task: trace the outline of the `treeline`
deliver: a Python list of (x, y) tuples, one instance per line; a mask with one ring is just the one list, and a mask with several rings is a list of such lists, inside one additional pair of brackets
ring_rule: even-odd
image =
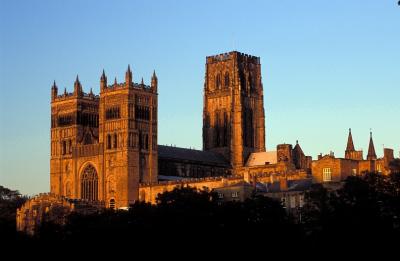
[(107, 210), (101, 213), (84, 216), (73, 214), (69, 216), (66, 225), (60, 226), (49, 221), (43, 223), (35, 237), (27, 239), (32, 242), (45, 242), (82, 243), (107, 242), (111, 243), (122, 242), (134, 242), (133, 246), (150, 246), (200, 244), (206, 246), (231, 245), (250, 245), (310, 247), (318, 247), (323, 248), (361, 246), (386, 247), (397, 244), (400, 240), (400, 175), (384, 176), (371, 173), (361, 177), (349, 177), (339, 190), (329, 191), (320, 184), (313, 185), (310, 191), (306, 193), (306, 203), (301, 212), (301, 223), (298, 217), (293, 217), (288, 214), (279, 201), (257, 195), (243, 202), (220, 202), (214, 193), (186, 187), (174, 189), (159, 196), (157, 205), (142, 203), (133, 204), (128, 211), (123, 210), (117, 211)]

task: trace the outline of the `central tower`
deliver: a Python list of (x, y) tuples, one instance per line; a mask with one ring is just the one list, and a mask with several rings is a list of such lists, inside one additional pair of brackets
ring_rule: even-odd
[(210, 150), (222, 154), (231, 164), (233, 168), (241, 167), (251, 152), (256, 152), (265, 151), (265, 121), (263, 101), (263, 89), (261, 77), (261, 69), (260, 58), (235, 51), (214, 56), (210, 56), (206, 58), (206, 65), (204, 91), (203, 126), (203, 150)]

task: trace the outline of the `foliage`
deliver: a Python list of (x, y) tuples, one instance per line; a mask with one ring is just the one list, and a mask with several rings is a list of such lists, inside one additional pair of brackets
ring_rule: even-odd
[(176, 188), (158, 196), (156, 205), (139, 202), (132, 205), (128, 210), (106, 210), (100, 213), (82, 216), (76, 213), (69, 215), (64, 226), (58, 224), (49, 218), (41, 226), (39, 236), (35, 239), (39, 241), (55, 242), (60, 241), (86, 244), (90, 242), (135, 242), (135, 246), (152, 244), (158, 246), (167, 244), (177, 246), (203, 244), (214, 246), (229, 242), (259, 244), (272, 246), (289, 244), (294, 247), (305, 247), (314, 246), (320, 248), (337, 244), (341, 247), (360, 245), (367, 246), (391, 245), (400, 238), (400, 174), (385, 176), (374, 173), (369, 173), (361, 177), (348, 177), (339, 189), (328, 189), (321, 184), (314, 184), (306, 194), (306, 203), (301, 212), (302, 216), (300, 224), (286, 213), (280, 202), (267, 197), (256, 195), (242, 202), (221, 202), (214, 193), (189, 187)]
[(375, 173), (368, 173), (362, 177), (348, 177), (345, 181), (340, 189), (333, 191), (329, 191), (325, 189), (320, 185), (315, 185), (307, 194), (307, 203), (305, 207), (305, 233), (309, 235), (308, 239), (313, 243), (317, 244), (327, 244), (341, 241), (340, 242), (345, 245), (361, 245), (365, 246), (374, 245), (389, 245), (400, 238), (399, 221), (400, 209), (399, 190), (400, 186), (398, 173), (390, 176), (385, 176)]
[(0, 232), (1, 240), (3, 241), (11, 239), (16, 239), (21, 237), (16, 233), (16, 209), (22, 206), (22, 204), (26, 201), (27, 197), (23, 196), (16, 190), (11, 190), (0, 185), (0, 228), (1, 234)]

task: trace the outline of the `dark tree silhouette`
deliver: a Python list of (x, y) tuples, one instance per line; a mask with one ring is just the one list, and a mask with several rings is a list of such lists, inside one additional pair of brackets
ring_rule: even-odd
[(21, 239), (21, 235), (16, 232), (16, 209), (22, 206), (22, 204), (26, 201), (27, 197), (21, 195), (17, 190), (13, 190), (0, 186), (0, 228), (2, 240), (9, 239), (7, 240), (17, 239)]

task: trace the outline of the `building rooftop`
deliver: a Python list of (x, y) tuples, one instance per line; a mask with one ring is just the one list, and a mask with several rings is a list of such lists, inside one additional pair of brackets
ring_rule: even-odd
[(247, 161), (246, 166), (250, 167), (253, 166), (259, 166), (269, 164), (276, 164), (277, 162), (277, 152), (275, 151), (269, 151), (267, 152), (261, 152), (251, 153)]
[(183, 148), (175, 147), (170, 146), (158, 145), (158, 158), (182, 160), (195, 161), (205, 163), (223, 165), (221, 166), (229, 167), (230, 165), (228, 161), (221, 155), (217, 153), (209, 151), (204, 151), (192, 149)]

